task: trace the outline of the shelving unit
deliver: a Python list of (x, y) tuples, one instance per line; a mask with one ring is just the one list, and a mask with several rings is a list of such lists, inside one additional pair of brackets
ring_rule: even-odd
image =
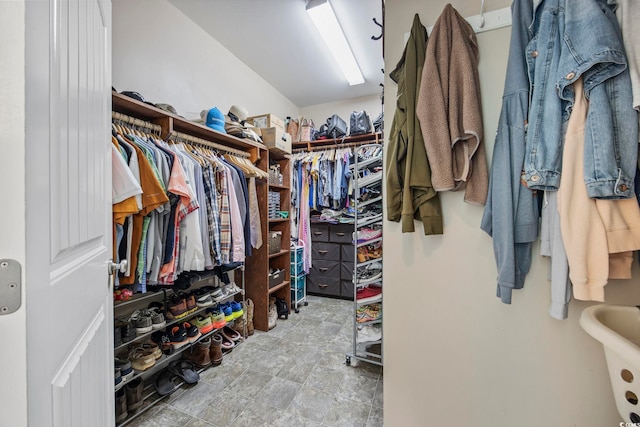
[[(352, 352), (346, 354), (346, 364), (350, 366), (352, 358), (381, 366), (383, 365), (382, 343), (382, 272), (382, 251), (381, 246), (382, 236), (358, 242), (365, 229), (382, 230), (382, 215), (362, 216), (361, 209), (370, 208), (376, 203), (380, 213), (382, 208), (382, 175), (374, 173), (373, 178), (363, 179), (362, 175), (365, 170), (371, 172), (374, 167), (382, 168), (382, 144), (366, 144), (357, 149), (353, 166), (355, 179), (355, 186), (353, 204), (355, 215), (354, 225), (353, 268), (353, 327)], [(371, 188), (380, 186), (380, 196), (376, 196), (368, 200), (360, 200)], [(366, 256), (363, 248), (380, 246), (379, 256), (370, 255), (371, 259)], [(363, 292), (375, 290), (381, 293), (369, 296)], [(380, 264), (379, 278), (376, 268), (371, 269), (376, 263)], [(365, 153), (372, 155), (362, 160), (360, 158)], [(370, 277), (366, 276), (370, 269), (374, 272)]]
[[(154, 377), (166, 368), (172, 362), (180, 359), (183, 353), (199, 342), (217, 333), (221, 329), (214, 329), (209, 332), (200, 336), (197, 340), (183, 347), (171, 354), (164, 354), (149, 368), (143, 371), (136, 371), (132, 377), (122, 381), (114, 387), (114, 393), (139, 378), (144, 382), (143, 405), (137, 410), (116, 426), (122, 427), (126, 426), (156, 404), (169, 396), (159, 396), (153, 387)], [(144, 309), (152, 302), (159, 302), (166, 303), (168, 297), (173, 293), (173, 289), (165, 289), (155, 292), (150, 292), (136, 296), (127, 301), (114, 304), (114, 319), (127, 319), (136, 309)], [(114, 348), (114, 356), (126, 355), (129, 349), (151, 340), (151, 336), (159, 330), (166, 330), (174, 325), (190, 321), (205, 312), (209, 308), (216, 305), (205, 307), (200, 307), (184, 318), (176, 320), (167, 320), (166, 325), (160, 329), (138, 335), (133, 339)], [(211, 276), (196, 284), (193, 289), (208, 285), (214, 284), (217, 278)], [(240, 291), (228, 295), (219, 302), (228, 301), (244, 294), (244, 285)], [(184, 385), (184, 381), (177, 381), (176, 390)], [(198, 369), (200, 373), (212, 366)], [(238, 271), (243, 269), (239, 267)]]
[[(282, 184), (262, 182), (257, 186), (258, 203), (261, 207), (260, 215), (261, 221), (263, 246), (257, 255), (247, 258), (247, 297), (254, 301), (254, 328), (263, 331), (268, 331), (268, 320), (269, 296), (285, 299), (289, 305), (291, 301), (289, 289), (290, 280), (289, 263), (290, 218), (279, 218), (269, 219), (267, 209), (269, 191), (276, 191), (280, 193), (280, 210), (290, 212), (290, 166), (289, 157), (269, 150), (258, 162), (257, 166), (261, 169), (267, 171), (270, 163), (277, 163), (283, 176)], [(268, 254), (268, 236), (271, 231), (278, 231), (282, 232), (281, 241), (281, 250), (273, 254)], [(277, 269), (284, 270), (284, 278), (283, 282), (273, 287), (269, 287), (269, 269)]]
[[(112, 109), (113, 115), (123, 114), (133, 119), (157, 125), (160, 129), (159, 136), (165, 140), (182, 135), (199, 138), (203, 144), (223, 152), (235, 152), (249, 156), (249, 160), (265, 171), (269, 155), (267, 149), (263, 144), (247, 139), (243, 139), (221, 133), (202, 125), (187, 120), (181, 117), (118, 93), (112, 92)], [(167, 289), (163, 291), (136, 295), (127, 301), (114, 304), (114, 319), (125, 317), (137, 309), (146, 308), (151, 301), (166, 301), (172, 290)], [(217, 330), (213, 330), (192, 343), (169, 355), (163, 355), (151, 368), (137, 373), (127, 381), (123, 381), (115, 388), (115, 392), (137, 378), (148, 380), (168, 366), (171, 362), (180, 358), (183, 352), (201, 340), (214, 334)], [(241, 291), (227, 296), (220, 302), (232, 299), (245, 303), (247, 281), (253, 282), (258, 273), (247, 270), (245, 264), (227, 274), (235, 276), (233, 282), (241, 285)], [(131, 414), (117, 426), (125, 426), (165, 397), (156, 393), (151, 381), (147, 381), (143, 394), (144, 404), (133, 414)], [(258, 202), (262, 218), (262, 226), (266, 227), (266, 198), (260, 196), (262, 188), (266, 194), (266, 181), (257, 179)], [(114, 348), (114, 354), (125, 352), (130, 346), (147, 341), (151, 338), (153, 331), (135, 337), (133, 340)], [(166, 328), (194, 318), (205, 311), (207, 307), (202, 307), (183, 319), (171, 321), (167, 320)], [(191, 289), (213, 284), (217, 279), (212, 275), (192, 285)], [(253, 255), (246, 259), (258, 258), (267, 259), (267, 250), (266, 245), (262, 248), (252, 251)], [(263, 295), (268, 301), (268, 293), (264, 290)], [(179, 387), (183, 384), (179, 382), (175, 385)], [(206, 368), (197, 370), (201, 373)], [(263, 235), (267, 232), (264, 228)]]
[(299, 304), (303, 302), (306, 307), (308, 303), (306, 297), (306, 274), (304, 270), (304, 252), (305, 248), (303, 244), (297, 245), (292, 243), (291, 247), (290, 258), (291, 291), (291, 303), (295, 313), (299, 313)]

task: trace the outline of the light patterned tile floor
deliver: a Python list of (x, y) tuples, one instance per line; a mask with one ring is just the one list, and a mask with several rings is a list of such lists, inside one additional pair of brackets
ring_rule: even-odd
[(201, 382), (186, 390), (181, 390), (127, 425), (134, 427), (162, 426), (167, 427), (243, 427), (312, 426), (317, 427), (348, 426), (379, 427), (383, 425), (382, 406), (383, 382), (382, 367), (351, 358), (351, 365), (347, 367), (345, 352), (350, 352), (353, 327), (353, 302), (313, 296), (308, 296), (308, 306), (301, 305), (299, 313), (291, 313), (288, 320), (278, 320), (278, 325), (268, 333), (258, 331), (239, 347), (224, 356), (222, 365), (205, 370), (201, 375)]

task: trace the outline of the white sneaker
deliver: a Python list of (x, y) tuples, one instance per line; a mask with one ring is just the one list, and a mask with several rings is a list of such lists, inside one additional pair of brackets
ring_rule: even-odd
[(381, 325), (358, 325), (357, 330), (357, 343), (366, 343), (380, 341), (382, 338), (382, 334)]

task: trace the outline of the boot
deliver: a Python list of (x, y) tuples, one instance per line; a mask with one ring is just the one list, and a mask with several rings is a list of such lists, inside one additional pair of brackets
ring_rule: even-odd
[(211, 363), (210, 352), (211, 340), (212, 339), (208, 338), (199, 342), (198, 342), (189, 348), (185, 350), (182, 354), (182, 358), (190, 361), (194, 363), (197, 367), (202, 368), (207, 366)]
[(120, 423), (125, 420), (128, 416), (127, 407), (127, 398), (123, 387), (116, 392), (115, 399), (116, 423)]
[(223, 355), (221, 346), (222, 344), (222, 337), (218, 334), (214, 334), (211, 338), (211, 343), (209, 351), (210, 353), (210, 359), (213, 365), (216, 366), (220, 365), (222, 363)]
[(254, 326), (253, 322), (254, 310), (254, 304), (252, 300), (247, 298), (246, 303), (246, 318), (247, 334), (250, 336), (254, 334)]
[(144, 385), (141, 378), (137, 378), (132, 381), (126, 384), (124, 387), (126, 394), (126, 402), (128, 411), (132, 411), (134, 412), (142, 406), (143, 402), (143, 393)]

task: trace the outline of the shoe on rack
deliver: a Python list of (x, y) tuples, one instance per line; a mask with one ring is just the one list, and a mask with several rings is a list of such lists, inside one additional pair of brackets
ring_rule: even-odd
[(128, 415), (127, 406), (127, 397), (124, 388), (120, 388), (115, 394), (115, 411), (116, 423), (120, 423), (127, 419)]
[(382, 287), (371, 284), (362, 288), (357, 289), (356, 294), (356, 299), (357, 303), (362, 304), (366, 303), (367, 304), (378, 302), (382, 300)]
[(134, 373), (130, 360), (122, 359), (115, 357), (114, 362), (115, 368), (120, 370), (121, 377), (122, 381), (127, 381), (133, 377)]
[(382, 316), (381, 308), (382, 310), (381, 303), (372, 303), (374, 304), (369, 304), (358, 307), (356, 311), (356, 323), (365, 323), (374, 321), (379, 320)]
[(149, 351), (140, 347), (135, 347), (131, 349), (128, 355), (128, 359), (131, 363), (134, 370), (139, 371), (144, 371), (155, 365), (156, 360), (153, 354)]
[(185, 328), (181, 325), (175, 325), (170, 328), (167, 336), (169, 340), (169, 344), (173, 347), (174, 351), (180, 349), (186, 345), (187, 345), (191, 342), (187, 338), (187, 332)]
[(114, 368), (114, 384), (116, 387), (116, 389), (118, 385), (122, 383), (122, 378), (121, 371), (120, 367), (116, 366)]
[(153, 356), (155, 360), (157, 360), (161, 358), (163, 353), (160, 348), (158, 344), (152, 341), (148, 341), (140, 344), (139, 347), (148, 352)]
[(190, 322), (183, 322), (182, 325), (186, 332), (187, 336), (187, 340), (192, 343), (198, 340), (201, 336), (202, 335), (196, 326), (192, 325)]
[(357, 272), (357, 284), (364, 284), (371, 283), (378, 280), (382, 277), (382, 264), (379, 262), (374, 262), (363, 268), (359, 268)]
[(142, 335), (152, 331), (152, 322), (151, 315), (148, 310), (135, 310), (130, 316), (130, 321), (134, 324), (137, 335)]
[(123, 344), (122, 337), (122, 331), (120, 327), (114, 326), (114, 347), (118, 347), (122, 345)]
[(199, 368), (203, 368), (211, 364), (210, 353), (211, 340), (207, 338), (191, 346), (182, 353), (182, 358), (191, 362)]
[(131, 341), (136, 338), (136, 330), (132, 322), (127, 319), (118, 319), (115, 324), (116, 328), (120, 329), (122, 343), (126, 343)]
[(357, 243), (359, 244), (367, 242), (378, 238), (382, 236), (382, 229), (377, 229), (363, 228), (357, 232)]
[(223, 312), (225, 317), (226, 322), (228, 323), (234, 320), (233, 311), (232, 306), (228, 303), (222, 303), (224, 304), (219, 304), (218, 307), (219, 311)]
[(236, 319), (241, 318), (244, 313), (243, 307), (241, 302), (233, 301), (231, 301), (230, 304), (232, 311), (233, 318)]
[(169, 320), (177, 320), (185, 318), (189, 314), (187, 311), (186, 299), (175, 294), (173, 294), (170, 298), (167, 304), (167, 311), (166, 315)]
[(127, 407), (128, 411), (136, 412), (142, 405), (144, 401), (143, 396), (144, 385), (141, 378), (139, 377), (124, 385), (126, 395)]
[(223, 359), (222, 346), (222, 338), (220, 334), (214, 334), (211, 336), (210, 355), (210, 359), (213, 365), (217, 366), (221, 364)]
[(225, 337), (225, 336), (218, 332), (218, 333), (214, 334), (221, 342), (221, 350), (224, 352), (228, 352), (232, 350), (235, 346), (235, 343), (231, 340)]
[(164, 328), (166, 325), (166, 321), (162, 312), (160, 308), (156, 307), (150, 307), (147, 311), (151, 318), (152, 326), (152, 330), (156, 330)]
[(215, 328), (212, 322), (212, 318), (209, 316), (197, 316), (191, 320), (192, 324), (197, 327), (201, 334), (206, 334), (210, 332)]
[(358, 344), (364, 343), (368, 343), (380, 341), (382, 338), (382, 334), (381, 325), (377, 324), (378, 325), (359, 325), (357, 328), (357, 338), (356, 340)]
[(174, 348), (171, 343), (171, 338), (170, 340), (169, 334), (163, 331), (155, 331), (151, 336), (151, 340), (158, 345), (161, 350), (163, 354), (169, 355), (173, 354)]
[(211, 319), (213, 326), (215, 329), (219, 329), (226, 325), (227, 324), (224, 313), (220, 311), (219, 312), (219, 308), (209, 308), (211, 309), (207, 309), (206, 313)]
[(243, 340), (242, 335), (230, 327), (228, 326), (224, 326), (220, 332), (221, 335), (226, 338), (234, 342), (235, 343), (241, 342)]
[(198, 308), (195, 295), (192, 293), (188, 293), (179, 292), (179, 298), (183, 298), (184, 299), (187, 311), (187, 315), (189, 315), (196, 311)]
[(211, 297), (217, 302), (219, 302), (225, 298), (225, 296), (222, 289), (220, 287), (216, 287), (211, 293)]

